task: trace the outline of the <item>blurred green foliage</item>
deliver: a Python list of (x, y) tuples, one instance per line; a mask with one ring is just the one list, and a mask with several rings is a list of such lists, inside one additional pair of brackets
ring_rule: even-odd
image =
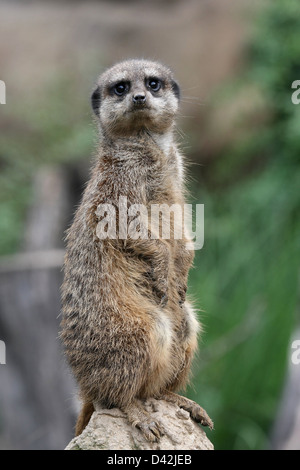
[(17, 95), (11, 97), (10, 102), (14, 105), (7, 105), (1, 108), (2, 129), (0, 139), (0, 255), (14, 253), (20, 246), (22, 239), (27, 210), (33, 198), (32, 189), (33, 176), (38, 168), (43, 165), (67, 165), (82, 159), (89, 160), (95, 140), (95, 129), (92, 123), (89, 101), (83, 93), (78, 93), (77, 85), (72, 78), (59, 76), (51, 79), (46, 87), (42, 92), (23, 96), (19, 101)]
[[(213, 183), (202, 183), (198, 201), (205, 204), (205, 246), (197, 255), (196, 267), (191, 276), (191, 290), (199, 308), (205, 309), (201, 314), (205, 327), (204, 339), (200, 347), (200, 357), (195, 366), (193, 385), (189, 391), (190, 396), (204, 406), (215, 422), (215, 431), (208, 434), (217, 449), (260, 449), (268, 447), (268, 439), (276, 413), (290, 355), (290, 335), (299, 319), (300, 203), (300, 107), (291, 103), (292, 82), (300, 78), (300, 6), (298, 1), (271, 0), (257, 19), (253, 38), (250, 42), (243, 72), (225, 94), (222, 89), (223, 101), (217, 105), (226, 106), (226, 100), (235, 100), (235, 92), (244, 87), (255, 86), (263, 96), (268, 118), (263, 124), (257, 114), (258, 127), (251, 121), (248, 134), (240, 136), (220, 154), (212, 176)], [(252, 168), (247, 175), (242, 168)], [(222, 184), (227, 177), (227, 184)]]

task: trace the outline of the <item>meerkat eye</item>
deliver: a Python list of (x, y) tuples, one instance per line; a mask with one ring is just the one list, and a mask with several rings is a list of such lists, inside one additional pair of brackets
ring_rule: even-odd
[(158, 79), (154, 78), (150, 78), (148, 81), (147, 85), (152, 91), (157, 92), (161, 87), (161, 81)]
[(129, 88), (129, 84), (125, 82), (120, 82), (115, 85), (114, 85), (113, 89), (114, 93), (118, 96), (121, 96), (128, 92)]

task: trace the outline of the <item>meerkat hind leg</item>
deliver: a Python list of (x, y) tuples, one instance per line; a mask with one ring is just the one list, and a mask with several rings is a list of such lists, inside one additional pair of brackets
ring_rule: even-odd
[(177, 405), (190, 413), (191, 417), (197, 422), (204, 426), (208, 426), (211, 430), (214, 427), (213, 422), (210, 418), (205, 410), (199, 405), (195, 402), (185, 397), (179, 395), (175, 393), (168, 391), (164, 391), (157, 399), (162, 399), (168, 401)]
[(162, 428), (158, 422), (152, 419), (150, 414), (145, 410), (141, 401), (135, 398), (130, 404), (125, 406), (121, 408), (126, 414), (129, 421), (131, 425), (138, 428), (142, 433), (147, 440), (151, 442), (158, 442), (160, 438), (163, 434)]

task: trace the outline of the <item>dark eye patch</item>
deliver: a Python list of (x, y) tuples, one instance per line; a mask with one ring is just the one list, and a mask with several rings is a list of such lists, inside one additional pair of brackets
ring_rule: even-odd
[(116, 95), (120, 97), (123, 96), (129, 92), (130, 86), (130, 82), (126, 81), (121, 81), (114, 83), (110, 88), (110, 94), (112, 95)]
[(174, 94), (177, 98), (179, 101), (180, 97), (180, 88), (178, 84), (175, 80), (172, 80), (171, 84), (172, 88), (172, 90)]
[(145, 80), (146, 87), (151, 91), (154, 92), (154, 93), (159, 91), (164, 85), (164, 84), (163, 80), (157, 77), (150, 77)]
[(92, 94), (91, 98), (91, 102), (94, 113), (98, 116), (99, 116), (99, 111), (101, 99), (101, 91), (99, 85), (94, 91)]

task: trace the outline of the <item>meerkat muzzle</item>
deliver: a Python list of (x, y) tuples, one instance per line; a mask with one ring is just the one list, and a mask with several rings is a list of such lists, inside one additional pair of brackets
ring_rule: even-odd
[(146, 98), (145, 94), (139, 93), (140, 94), (133, 95), (132, 100), (135, 105), (140, 106), (144, 106), (144, 105), (146, 102)]

